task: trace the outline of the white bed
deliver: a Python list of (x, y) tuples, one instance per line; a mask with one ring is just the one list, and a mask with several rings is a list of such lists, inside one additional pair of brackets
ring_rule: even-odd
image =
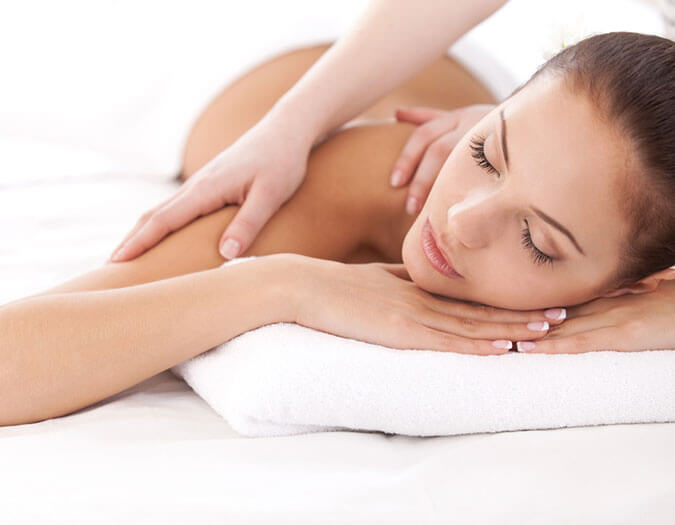
[[(675, 424), (617, 425), (430, 438), (392, 436), (377, 432), (333, 432), (274, 438), (242, 438), (184, 383), (167, 371), (75, 414), (34, 424), (0, 428), (0, 523), (250, 523), (674, 523), (675, 515)], [(109, 2), (22, 3), (0, 21), (0, 46), (12, 50), (0, 90), (0, 217), (4, 241), (0, 249), (0, 304), (40, 291), (101, 264), (144, 210), (175, 192), (182, 141), (192, 122), (209, 98), (223, 88), (225, 81), (261, 59), (298, 43), (330, 40), (347, 26), (361, 7), (356, 0), (318, 9), (307, 1), (238, 3), (202, 1), (172, 4)], [(539, 61), (546, 25), (535, 23), (532, 0), (517, 0), (466, 36), (457, 48), (468, 58), (489, 52), (492, 61), (504, 63), (517, 83), (527, 77)], [(596, 28), (660, 32), (660, 22), (654, 12), (632, 1), (599, 2), (585, 12)], [(251, 25), (264, 12), (264, 23)], [(565, 8), (574, 13), (574, 1)]]

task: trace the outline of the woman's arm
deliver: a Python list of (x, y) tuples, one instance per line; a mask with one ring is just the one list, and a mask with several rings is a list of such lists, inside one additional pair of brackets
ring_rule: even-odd
[(421, 70), (444, 53), (451, 44), (506, 3), (506, 0), (428, 0), (424, 1), (398, 0), (373, 0), (352, 28), (332, 46), (278, 101), (268, 115), (279, 115), (284, 129), (290, 129), (313, 142), (367, 108), (385, 94)]
[(106, 398), (245, 332), (270, 323), (294, 320), (293, 302), (284, 294), (285, 268), (282, 264), (284, 253), (251, 260), (243, 263), (119, 289), (46, 295), (18, 300), (0, 307), (0, 425), (24, 424), (67, 414)]

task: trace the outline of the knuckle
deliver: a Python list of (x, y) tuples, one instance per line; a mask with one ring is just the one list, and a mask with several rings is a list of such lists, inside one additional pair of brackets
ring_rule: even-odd
[(472, 335), (477, 333), (479, 329), (479, 325), (474, 319), (461, 317), (458, 320), (459, 326), (464, 334), (469, 334), (473, 334)]
[(646, 324), (644, 320), (640, 318), (633, 318), (624, 323), (623, 328), (624, 333), (630, 338), (637, 338), (644, 333), (645, 325)]
[(494, 307), (482, 304), (473, 306), (474, 309), (479, 313), (481, 317), (488, 318), (493, 318), (497, 311)]
[(433, 155), (437, 157), (445, 157), (447, 154), (449, 149), (445, 142), (441, 140), (437, 140), (429, 146), (428, 152)]
[(435, 135), (432, 127), (426, 124), (422, 124), (424, 125), (419, 126), (417, 130), (413, 134), (417, 139), (425, 144), (429, 143), (434, 139)]
[(397, 310), (394, 310), (388, 313), (388, 323), (392, 326), (399, 328), (407, 329), (411, 327), (412, 323), (411, 318), (402, 312)]
[(468, 329), (475, 328), (477, 325), (476, 321), (470, 318), (461, 317), (459, 320), (461, 326)]
[[(257, 191), (260, 197), (268, 202), (277, 200), (279, 194), (279, 190), (275, 184), (271, 182), (267, 182), (260, 185), (257, 189)], [(277, 178), (272, 180), (278, 180)]]

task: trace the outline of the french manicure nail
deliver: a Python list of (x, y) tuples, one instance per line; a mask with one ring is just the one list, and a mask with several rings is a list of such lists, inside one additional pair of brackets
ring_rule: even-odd
[(549, 329), (549, 323), (546, 321), (539, 321), (535, 322), (531, 322), (527, 324), (527, 328), (530, 330), (535, 331), (545, 331)]
[(221, 255), (227, 259), (231, 259), (235, 257), (238, 253), (240, 249), (240, 245), (238, 241), (232, 238), (228, 238), (221, 247)]
[(414, 215), (416, 211), (417, 207), (417, 199), (414, 197), (410, 196), (407, 201), (406, 208), (407, 213), (410, 215)]
[(401, 170), (397, 169), (393, 171), (390, 182), (393, 187), (397, 187), (398, 186), (402, 183), (403, 177), (403, 173)]
[(496, 340), (492, 342), (492, 346), (499, 349), (504, 349), (509, 350), (511, 349), (513, 345), (511, 341), (503, 340)]
[(566, 318), (566, 308), (555, 308), (553, 309), (549, 309), (544, 312), (544, 315), (548, 318), (552, 320), (562, 320)]
[(521, 342), (520, 341), (516, 343), (518, 353), (519, 352), (525, 352), (530, 351), (536, 348), (536, 343), (529, 341), (527, 341)]

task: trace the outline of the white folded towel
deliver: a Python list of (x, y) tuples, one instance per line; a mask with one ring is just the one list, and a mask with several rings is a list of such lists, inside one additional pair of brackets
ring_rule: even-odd
[[(607, 351), (572, 354), (509, 354), (497, 356), (482, 356), (426, 350), (405, 351), (337, 336), (291, 323), (277, 323), (252, 330), (172, 368), (173, 373), (182, 378), (239, 433), (249, 436), (274, 436), (338, 430), (378, 431), (415, 436), (433, 436), (606, 424), (664, 422), (675, 421), (675, 350), (629, 352)], [(223, 265), (241, 263), (253, 256), (226, 261)]]

